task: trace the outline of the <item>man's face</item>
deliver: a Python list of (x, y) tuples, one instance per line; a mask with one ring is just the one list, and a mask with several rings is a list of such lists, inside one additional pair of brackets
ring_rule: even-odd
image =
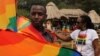
[(43, 22), (46, 18), (46, 10), (43, 6), (39, 5), (33, 5), (31, 8), (30, 13), (30, 17), (33, 24), (37, 25), (43, 23)]

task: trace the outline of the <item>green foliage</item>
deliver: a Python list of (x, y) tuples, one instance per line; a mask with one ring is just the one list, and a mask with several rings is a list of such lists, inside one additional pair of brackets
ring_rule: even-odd
[(17, 16), (24, 16), (28, 17), (29, 15), (29, 11), (25, 9), (18, 9), (17, 12)]
[[(18, 12), (17, 10), (18, 14), (17, 12), (18, 15), (23, 15), (27, 16), (29, 11), (29, 9), (32, 3), (38, 3), (36, 2), (40, 3), (39, 2), (43, 4), (44, 5), (45, 5), (49, 2), (51, 1), (55, 3), (58, 7), (59, 9), (64, 8), (71, 8), (71, 9), (75, 8), (73, 9), (78, 8), (85, 10), (83, 11), (89, 12), (90, 10), (94, 10), (98, 13), (100, 14), (100, 0), (90, 0), (92, 1), (88, 0), (18, 0)], [(24, 12), (24, 13), (23, 14), (23, 12)]]
[(67, 8), (67, 7), (66, 3), (62, 2), (61, 1), (58, 5), (59, 8)]

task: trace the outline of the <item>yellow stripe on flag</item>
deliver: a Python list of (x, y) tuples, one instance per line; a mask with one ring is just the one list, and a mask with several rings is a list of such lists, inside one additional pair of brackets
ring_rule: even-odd
[(45, 44), (41, 52), (35, 55), (32, 56), (57, 56), (59, 52), (60, 48), (58, 47), (47, 44)]
[(7, 21), (5, 16), (7, 15), (3, 14), (1, 15), (0, 16), (0, 28), (4, 28), (2, 29), (6, 28), (6, 26), (8, 23), (7, 24), (8, 20)]
[(14, 4), (10, 4), (12, 5), (7, 5), (6, 8), (6, 15), (8, 19), (14, 16), (16, 16), (16, 12), (15, 9), (16, 11), (15, 6)]

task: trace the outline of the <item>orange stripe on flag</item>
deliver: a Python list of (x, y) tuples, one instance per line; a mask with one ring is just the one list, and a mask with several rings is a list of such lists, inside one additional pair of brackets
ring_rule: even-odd
[(6, 4), (14, 4), (15, 2), (15, 0), (6, 0)]
[(5, 0), (0, 0), (0, 14), (6, 13), (5, 12)]

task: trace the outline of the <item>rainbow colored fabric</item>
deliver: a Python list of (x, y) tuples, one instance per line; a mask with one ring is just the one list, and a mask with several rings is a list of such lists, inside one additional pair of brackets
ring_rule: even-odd
[(10, 24), (9, 20), (10, 22), (10, 18), (14, 18), (16, 15), (15, 2), (15, 0), (0, 0), (0, 29), (6, 29), (6, 28), (8, 24), (9, 22)]
[[(78, 55), (80, 54), (76, 51), (64, 48), (60, 48), (62, 47), (53, 43), (48, 43), (35, 29), (31, 29), (31, 26), (30, 28), (26, 28), (25, 31), (31, 34), (27, 35), (26, 36), (25, 32), (23, 33), (11, 32), (13, 31), (0, 30), (0, 56), (80, 56), (82, 55)], [(23, 27), (27, 27), (25, 26), (30, 24), (30, 22), (29, 21), (21, 19), (18, 19), (18, 21), (16, 24), (16, 13), (15, 4), (15, 0), (0, 0), (1, 4), (0, 2), (0, 29), (4, 29), (8, 28), (13, 30), (16, 31), (17, 31), (16, 29), (23, 31)], [(17, 28), (15, 27), (18, 26)]]
[(1, 33), (0, 38), (1, 38), (0, 41), (0, 56), (56, 56), (59, 51), (59, 47), (55, 46), (54, 48), (52, 45), (43, 43), (36, 41), (35, 40), (30, 38), (27, 36), (22, 35), (14, 32), (6, 31), (0, 31), (0, 35)]
[(0, 56), (81, 56), (80, 53), (77, 52), (77, 51), (65, 48), (61, 48), (61, 46), (51, 43), (47, 43), (45, 40), (43, 42), (42, 38), (38, 39), (36, 38), (39, 38), (38, 32), (37, 34), (34, 30), (35, 35), (34, 33), (34, 37), (32, 36), (22, 34), (10, 31), (0, 30), (0, 35), (1, 33), (0, 38)]
[(30, 21), (28, 20), (29, 19), (23, 16), (21, 16), (17, 18), (17, 30), (19, 31), (23, 29), (29, 25), (30, 25)]

